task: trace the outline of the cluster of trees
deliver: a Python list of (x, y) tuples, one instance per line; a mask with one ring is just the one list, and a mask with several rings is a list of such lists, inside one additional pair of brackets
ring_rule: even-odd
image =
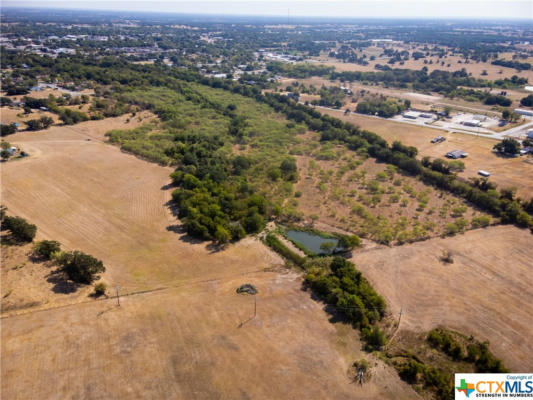
[(58, 108), (56, 111), (60, 119), (64, 124), (69, 125), (77, 124), (77, 123), (89, 120), (89, 118), (87, 114), (83, 112), (66, 108)]
[(471, 363), (476, 367), (476, 372), (483, 373), (499, 373), (508, 372), (499, 359), (495, 358), (488, 348), (488, 342), (480, 343), (472, 338), (468, 339), (465, 345), (459, 339), (459, 335), (443, 328), (436, 328), (429, 332), (427, 338), (428, 343), (433, 347), (443, 352), (456, 361), (466, 361)]
[(54, 122), (52, 118), (47, 116), (42, 116), (42, 117), (38, 119), (34, 119), (26, 121), (27, 129), (31, 131), (35, 131), (39, 130), (46, 129), (51, 126)]
[(513, 68), (519, 70), (530, 70), (531, 68), (531, 64), (529, 63), (524, 63), (514, 60), (509, 60), (499, 59), (491, 62), (491, 64), (505, 67), (509, 68)]
[(306, 282), (313, 291), (329, 305), (333, 306), (347, 318), (355, 326), (361, 330), (363, 337), (371, 347), (378, 348), (385, 344), (385, 337), (376, 324), (382, 319), (386, 310), (386, 304), (383, 298), (379, 296), (368, 282), (351, 262), (341, 257), (333, 257), (327, 268), (311, 265), (306, 276)]
[(102, 261), (80, 251), (65, 252), (61, 251), (61, 244), (53, 240), (42, 240), (34, 244), (33, 249), (34, 254), (47, 260), (52, 260), (58, 263), (62, 272), (65, 273), (68, 278), (74, 282), (84, 284), (90, 284), (95, 280), (99, 279), (98, 274), (106, 271)]
[(390, 68), (389, 66), (380, 66), (381, 71), (348, 71), (338, 72), (330, 67), (318, 66), (310, 64), (285, 64), (279, 62), (269, 64), (268, 68), (272, 72), (283, 74), (290, 77), (303, 78), (310, 76), (322, 76), (330, 79), (351, 82), (357, 81), (367, 83), (402, 88), (410, 87), (414, 90), (422, 92), (436, 92), (449, 97), (460, 97), (474, 99), (486, 102), (486, 104), (496, 104), (509, 107), (511, 101), (504, 96), (492, 95), (480, 90), (468, 90), (460, 87), (476, 88), (481, 87), (492, 87), (511, 88), (527, 84), (527, 79), (515, 76), (494, 81), (490, 81), (471, 77), (465, 69), (453, 72), (438, 70), (434, 70), (429, 74), (426, 67), (418, 70)]
[(321, 141), (339, 141), (345, 143), (351, 150), (365, 149), (369, 155), (379, 160), (396, 166), (414, 176), (418, 176), (427, 183), (448, 191), (466, 199), (483, 209), (500, 217), (503, 223), (514, 223), (526, 227), (533, 227), (533, 220), (525, 208), (527, 203), (515, 198), (510, 198), (495, 190), (475, 186), (470, 183), (460, 180), (455, 175), (440, 172), (424, 166), (407, 146), (401, 147), (397, 145), (391, 148), (383, 138), (371, 132), (359, 129), (351, 124), (343, 122), (336, 118), (326, 115), (322, 115), (316, 110), (276, 94), (268, 94), (262, 98), (275, 109), (286, 114), (288, 118), (300, 122), (304, 122), (312, 129), (321, 132)]
[(290, 77), (299, 78), (307, 78), (313, 76), (328, 76), (334, 71), (334, 67), (322, 66), (313, 64), (303, 63), (292, 64), (275, 61), (267, 64), (267, 70), (275, 74), (282, 74)]
[(464, 170), (465, 166), (463, 162), (459, 160), (448, 161), (437, 158), (432, 161), (427, 156), (422, 158), (421, 162), (423, 166), (429, 168), (434, 171), (440, 172), (445, 174), (449, 174), (453, 172), (462, 171)]
[[(68, 108), (58, 107), (58, 99), (53, 96), (45, 99), (39, 99), (26, 96), (23, 99), (25, 108), (36, 109), (46, 108), (58, 115), (61, 121), (67, 125), (71, 125), (88, 120), (89, 118), (86, 113)], [(53, 123), (52, 120), (46, 127), (43, 121), (48, 123), (51, 119), (48, 117), (41, 117), (42, 121), (36, 120), (32, 120), (37, 122), (32, 123), (30, 131), (31, 130), (45, 129)], [(47, 120), (43, 120), (43, 118), (48, 118)]]
[(402, 101), (392, 98), (373, 98), (375, 99), (362, 100), (357, 103), (356, 112), (364, 114), (374, 115), (378, 115), (382, 117), (389, 118), (400, 113), (404, 111), (410, 107), (410, 103), (408, 100)]
[(59, 264), (63, 272), (74, 282), (84, 284), (90, 284), (95, 280), (99, 278), (98, 274), (106, 271), (102, 261), (80, 251), (73, 251), (71, 252), (61, 253), (56, 256), (56, 260)]
[(313, 100), (310, 104), (317, 105), (327, 107), (332, 107), (339, 108), (342, 106), (345, 95), (345, 91), (337, 86), (332, 86), (328, 87), (322, 86), (322, 87), (319, 93), (321, 98), (318, 100)]
[(525, 97), (520, 100), (520, 104), (523, 106), (529, 107), (533, 107), (533, 94), (531, 94)]
[(2, 206), (2, 214), (1, 219), (2, 225), (2, 229), (6, 229), (10, 231), (15, 240), (22, 242), (32, 242), (36, 234), (37, 228), (34, 224), (28, 223), (24, 218), (15, 216), (11, 216), (5, 215), (6, 208)]
[(6, 136), (14, 133), (17, 132), (17, 128), (15, 124), (0, 124), (0, 136)]
[(413, 358), (412, 358), (402, 365), (396, 366), (400, 377), (405, 381), (411, 384), (423, 383), (425, 387), (432, 388), (436, 393), (438, 399), (443, 400), (452, 400), (454, 397), (454, 393), (453, 380), (451, 376), (432, 366), (423, 363)]
[(499, 153), (504, 154), (510, 155), (514, 155), (519, 153), (521, 149), (521, 144), (517, 140), (510, 138), (504, 138), (502, 141), (493, 146), (493, 149)]
[(331, 51), (329, 54), (330, 57), (336, 58), (344, 62), (353, 63), (361, 65), (369, 65), (368, 61), (366, 59), (367, 57), (365, 53), (360, 57), (358, 57), (353, 48), (348, 45), (344, 44), (336, 51)]

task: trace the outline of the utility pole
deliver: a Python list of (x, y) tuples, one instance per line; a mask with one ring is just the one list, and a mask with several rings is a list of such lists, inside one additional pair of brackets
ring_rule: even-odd
[(401, 319), (402, 313), (403, 315), (403, 308), (401, 308), (399, 315), (398, 327), (399, 327)]
[(256, 317), (257, 311), (257, 304), (256, 295), (254, 295), (254, 318)]
[(117, 301), (117, 305), (120, 306), (119, 291), (119, 287), (117, 286), (115, 286), (116, 295)]

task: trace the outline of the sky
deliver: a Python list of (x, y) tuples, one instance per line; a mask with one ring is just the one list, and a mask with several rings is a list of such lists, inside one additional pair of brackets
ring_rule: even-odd
[(148, 11), (195, 14), (251, 15), (276, 16), (350, 17), (397, 18), (458, 18), (529, 19), (533, 22), (533, 0), (385, 0), (262, 0), (199, 0), (195, 1), (165, 0), (8, 0), (2, 0), (2, 7), (47, 8), (106, 10)]

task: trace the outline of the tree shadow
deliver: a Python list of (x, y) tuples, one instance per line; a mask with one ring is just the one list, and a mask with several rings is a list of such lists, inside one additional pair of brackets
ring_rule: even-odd
[(160, 189), (162, 190), (166, 190), (176, 187), (178, 187), (172, 182), (169, 183), (162, 186), (161, 187)]
[(227, 246), (223, 244), (218, 244), (214, 242), (211, 242), (206, 245), (206, 249), (211, 253), (217, 253), (223, 251)]
[(204, 242), (204, 240), (195, 238), (187, 234), (182, 234), (184, 235), (180, 236), (179, 240), (190, 244), (200, 244)]
[(164, 204), (169, 210), (174, 217), (178, 218), (179, 214), (179, 209), (177, 205), (174, 201), (170, 200)]
[(504, 159), (508, 159), (520, 157), (519, 156), (518, 154), (514, 154), (504, 153), (496, 151), (493, 151), (492, 154), (496, 155), (496, 156)]
[(303, 291), (308, 292), (312, 300), (323, 305), (323, 309), (329, 316), (328, 322), (333, 323), (338, 322), (355, 327), (354, 323), (341, 311), (334, 305), (328, 304), (309, 287), (304, 280), (301, 286), (300, 290)]
[(53, 284), (52, 290), (56, 293), (64, 294), (68, 294), (76, 292), (78, 288), (83, 285), (68, 280), (65, 274), (61, 270), (57, 269), (57, 270), (51, 272), (47, 277), (46, 281)]
[(179, 234), (185, 234), (186, 232), (182, 224), (176, 224), (174, 225), (170, 225), (166, 227), (166, 230), (172, 232)]

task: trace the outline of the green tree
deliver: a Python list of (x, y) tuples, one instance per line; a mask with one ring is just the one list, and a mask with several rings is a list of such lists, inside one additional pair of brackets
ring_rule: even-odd
[(60, 261), (62, 270), (65, 272), (72, 281), (79, 283), (89, 284), (96, 279), (96, 274), (105, 272), (105, 267), (101, 261), (91, 256), (79, 251), (75, 251), (64, 254)]
[(320, 245), (320, 249), (326, 254), (328, 255), (331, 254), (336, 247), (336, 246), (335, 242), (334, 242), (329, 241), (325, 242)]
[(342, 235), (339, 240), (339, 246), (345, 249), (352, 249), (361, 245), (361, 241), (359, 237), (355, 235)]
[(60, 243), (56, 241), (50, 240), (44, 240), (35, 243), (33, 249), (36, 254), (47, 259), (51, 259), (52, 254), (61, 251)]
[(34, 239), (37, 229), (35, 225), (28, 223), (24, 218), (19, 217), (4, 216), (3, 223), (4, 227), (10, 230), (14, 237), (21, 241), (30, 242)]
[(531, 94), (525, 97), (520, 100), (520, 104), (523, 106), (529, 107), (533, 107), (533, 94)]
[(511, 138), (506, 138), (492, 147), (492, 148), (500, 153), (513, 155), (516, 154), (520, 152), (521, 147), (520, 143), (516, 140)]
[(3, 160), (8, 160), (10, 158), (11, 154), (8, 150), (1, 150), (0, 152), (0, 156), (2, 159)]
[(220, 225), (218, 225), (215, 232), (214, 236), (216, 241), (220, 244), (228, 243), (231, 239), (231, 235), (229, 231)]

